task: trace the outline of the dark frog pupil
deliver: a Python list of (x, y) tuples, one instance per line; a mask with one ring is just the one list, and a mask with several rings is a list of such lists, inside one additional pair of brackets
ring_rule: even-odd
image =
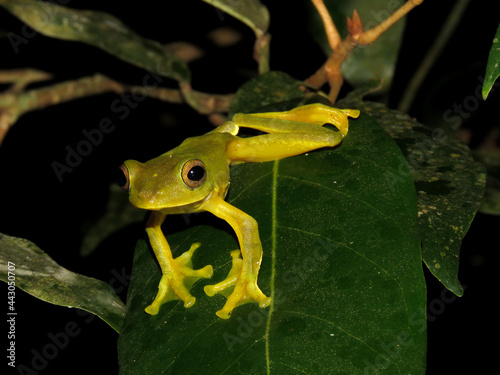
[(199, 181), (203, 178), (205, 174), (205, 170), (203, 167), (199, 166), (194, 166), (189, 170), (188, 175), (189, 180), (194, 181)]
[(182, 169), (181, 175), (184, 182), (190, 189), (194, 189), (200, 186), (202, 186), (207, 176), (205, 165), (202, 161), (197, 159), (193, 159), (185, 163)]

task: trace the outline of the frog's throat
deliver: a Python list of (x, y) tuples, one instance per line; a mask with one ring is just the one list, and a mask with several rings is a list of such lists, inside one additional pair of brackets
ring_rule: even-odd
[(158, 211), (162, 212), (166, 214), (183, 214), (194, 213), (202, 211), (205, 211), (204, 206), (208, 200), (210, 200), (213, 195), (219, 192), (213, 191), (206, 196), (200, 200), (187, 204), (181, 204), (177, 206), (170, 206), (151, 209), (148, 210)]

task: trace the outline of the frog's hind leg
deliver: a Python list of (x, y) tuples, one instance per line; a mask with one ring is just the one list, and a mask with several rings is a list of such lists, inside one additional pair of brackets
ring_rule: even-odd
[[(331, 124), (337, 127), (342, 136), (346, 135), (348, 131), (348, 117), (357, 118), (360, 114), (359, 110), (334, 108), (320, 103), (316, 103), (298, 107), (288, 111), (245, 114), (236, 114), (233, 118), (233, 122), (240, 126), (260, 130), (269, 133), (286, 133), (298, 131), (307, 131), (308, 129), (302, 124), (312, 124), (321, 126), (327, 124)], [(264, 119), (270, 119), (271, 121), (267, 121)], [(319, 131), (318, 127), (313, 127)], [(289, 123), (291, 121), (297, 124)], [(279, 121), (272, 121), (273, 120), (281, 120)]]
[[(268, 134), (247, 138), (236, 138), (228, 143), (226, 151), (227, 158), (234, 163), (243, 162), (260, 162), (276, 160), (301, 154), (306, 152), (325, 147), (332, 147), (338, 145), (348, 130), (348, 116), (356, 117), (360, 114), (358, 110), (341, 110), (321, 104), (312, 104), (305, 106), (299, 107), (289, 111), (248, 114), (237, 114), (233, 117), (233, 121), (237, 126), (256, 129), (270, 134)], [(340, 131), (334, 131), (321, 126), (329, 122), (336, 126)]]
[(338, 144), (342, 141), (342, 137), (339, 133), (328, 130), (327, 134), (306, 133), (267, 134), (249, 138), (238, 138), (228, 143), (226, 150), (226, 155), (233, 164), (243, 162), (261, 162), (278, 160), (292, 156), (299, 155), (314, 150), (326, 147), (332, 147)]

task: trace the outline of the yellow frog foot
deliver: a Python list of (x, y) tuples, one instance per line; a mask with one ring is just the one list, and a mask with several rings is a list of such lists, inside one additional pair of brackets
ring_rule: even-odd
[(148, 306), (145, 310), (148, 314), (153, 315), (157, 314), (161, 305), (170, 301), (179, 299), (183, 301), (186, 308), (190, 307), (195, 303), (196, 299), (190, 294), (189, 290), (194, 283), (201, 278), (210, 278), (213, 273), (213, 267), (208, 265), (201, 269), (195, 270), (192, 267), (192, 257), (194, 252), (200, 245), (200, 243), (195, 243), (191, 245), (190, 249), (171, 261), (171, 269), (164, 273), (158, 286), (158, 292), (156, 297), (152, 304)]
[[(225, 280), (214, 285), (209, 285), (204, 287), (205, 293), (209, 296), (214, 296), (217, 292), (227, 296), (227, 300), (223, 308), (215, 313), (217, 316), (223, 319), (229, 319), (233, 309), (243, 304), (253, 302), (257, 302), (261, 308), (269, 306), (272, 299), (264, 295), (257, 285), (257, 275), (248, 272), (244, 272), (243, 267), (244, 262), (240, 257), (240, 250), (231, 251), (232, 261), (232, 267)], [(229, 294), (231, 287), (235, 287), (230, 294)]]

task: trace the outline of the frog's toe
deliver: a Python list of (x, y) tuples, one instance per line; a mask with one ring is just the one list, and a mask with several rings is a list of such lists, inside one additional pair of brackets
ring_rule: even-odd
[(271, 304), (272, 300), (271, 298), (264, 295), (262, 296), (265, 298), (261, 298), (259, 302), (258, 300), (259, 306), (259, 307), (263, 308), (267, 307)]
[(228, 309), (223, 308), (223, 309), (220, 310), (216, 312), (216, 314), (219, 318), (224, 319), (226, 320), (230, 318), (231, 316), (232, 311), (231, 311)]
[(223, 308), (215, 313), (217, 316), (223, 319), (228, 319), (231, 315), (233, 309), (243, 304), (253, 302), (257, 302), (260, 307), (268, 307), (272, 299), (264, 295), (257, 285), (257, 275), (249, 274), (242, 272), (243, 261), (239, 256), (240, 252), (237, 250), (231, 252), (232, 260), (232, 267), (226, 279), (221, 282), (214, 285), (205, 286), (204, 291), (209, 296), (213, 296), (218, 293), (225, 295), (227, 300)]
[(158, 314), (159, 310), (159, 305), (152, 303), (154, 304), (152, 304), (145, 308), (146, 313), (151, 314), (149, 315), (154, 315)]
[(202, 243), (193, 243), (188, 250), (175, 259), (175, 262), (180, 266), (188, 266), (190, 269), (192, 265), (191, 260), (192, 262), (192, 257), (196, 249), (200, 247)]
[(200, 277), (205, 278), (211, 278), (213, 274), (213, 267), (210, 265), (208, 265), (203, 268), (199, 270), (198, 269)]
[(196, 298), (194, 296), (190, 295), (183, 300), (185, 309), (186, 308), (188, 308), (194, 305), (196, 301)]
[(259, 307), (264, 308), (270, 305), (272, 299), (266, 296), (265, 296), (255, 283), (249, 283), (244, 280), (240, 281), (239, 279), (233, 291), (229, 296), (223, 308), (215, 313), (217, 316), (223, 319), (229, 319), (234, 309), (242, 304), (254, 302), (258, 303)]
[(207, 295), (211, 297), (215, 295), (217, 292), (216, 286), (214, 285), (208, 285), (204, 287), (204, 290)]
[(172, 300), (182, 300), (184, 303), (184, 307), (189, 308), (195, 304), (196, 298), (190, 294), (189, 290), (195, 282), (201, 278), (210, 278), (213, 273), (213, 267), (209, 265), (197, 270), (193, 270), (191, 259), (194, 252), (200, 245), (199, 243), (194, 243), (189, 250), (173, 260), (170, 271), (163, 274), (160, 282), (158, 286), (158, 292), (156, 297), (152, 304), (145, 309), (148, 314), (155, 315), (157, 314), (161, 305)]
[[(234, 299), (232, 294), (222, 309), (216, 312), (216, 314), (219, 318), (226, 319), (230, 319), (233, 309), (243, 304), (253, 302), (258, 302), (259, 307), (263, 308), (268, 307), (271, 303), (271, 298), (266, 296), (258, 289), (257, 293), (250, 293), (249, 291), (245, 291), (242, 296), (234, 296)], [(255, 294), (252, 296), (249, 294)]]
[(212, 285), (208, 285), (204, 287), (204, 290), (207, 295), (211, 297), (218, 293), (222, 292), (229, 288), (233, 287), (237, 283), (238, 277), (241, 272), (242, 264), (242, 259), (239, 257), (240, 253), (239, 249), (231, 252), (232, 260), (232, 266), (229, 272), (227, 277), (222, 281), (216, 284)]

